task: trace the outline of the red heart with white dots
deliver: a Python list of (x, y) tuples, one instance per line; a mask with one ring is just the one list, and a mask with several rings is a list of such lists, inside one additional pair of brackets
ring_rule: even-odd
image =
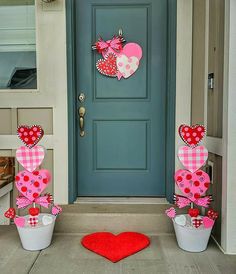
[(20, 139), (27, 147), (31, 148), (37, 144), (43, 136), (44, 134), (44, 132), (40, 125), (36, 125), (30, 126), (22, 125), (17, 127), (17, 134)]
[(96, 64), (97, 70), (102, 74), (111, 77), (116, 77), (117, 73), (117, 66), (116, 61), (117, 57), (112, 53), (111, 53), (107, 55), (106, 54), (105, 59), (99, 59)]
[(193, 148), (197, 146), (201, 141), (204, 138), (206, 131), (205, 127), (203, 125), (199, 125), (189, 126), (184, 124), (179, 127), (179, 134), (183, 141), (188, 145)]
[(14, 219), (16, 215), (16, 212), (14, 208), (9, 208), (4, 214), (5, 217), (7, 218)]
[(210, 185), (210, 180), (209, 175), (201, 170), (199, 170), (193, 173), (187, 170), (183, 170), (181, 169), (176, 171), (175, 175), (175, 179), (176, 183), (181, 191), (187, 198), (193, 202), (200, 197), (205, 194)]
[(214, 211), (213, 209), (209, 209), (207, 212), (207, 216), (212, 219), (215, 220), (217, 219), (219, 215), (218, 212)]
[(22, 194), (31, 201), (34, 201), (44, 190), (48, 185), (51, 179), (50, 171), (46, 170), (37, 170), (32, 173), (25, 170), (24, 170), (20, 172), (19, 172), (15, 178), (15, 183), (17, 188), (21, 194)]

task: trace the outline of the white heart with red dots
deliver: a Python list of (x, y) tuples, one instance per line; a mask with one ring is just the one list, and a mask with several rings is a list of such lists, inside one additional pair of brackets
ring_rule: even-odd
[(34, 201), (44, 190), (48, 185), (51, 179), (50, 171), (46, 170), (37, 170), (32, 173), (25, 170), (24, 170), (20, 172), (19, 172), (15, 178), (15, 183), (17, 188), (21, 194), (22, 194), (31, 201)]
[(118, 56), (116, 61), (118, 70), (122, 75), (125, 78), (127, 78), (134, 74), (135, 72), (138, 68), (139, 64), (139, 60), (138, 58), (134, 56), (128, 57), (126, 55), (122, 54)]

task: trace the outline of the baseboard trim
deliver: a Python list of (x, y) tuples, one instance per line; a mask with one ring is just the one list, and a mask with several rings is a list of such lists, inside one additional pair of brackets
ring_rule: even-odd
[(165, 198), (141, 197), (78, 197), (74, 203), (77, 204), (169, 204), (169, 202)]
[(211, 234), (211, 237), (218, 247), (222, 252), (223, 253), (229, 255), (235, 255), (235, 253), (229, 254), (231, 253), (226, 253), (226, 252), (218, 242), (215, 237)]

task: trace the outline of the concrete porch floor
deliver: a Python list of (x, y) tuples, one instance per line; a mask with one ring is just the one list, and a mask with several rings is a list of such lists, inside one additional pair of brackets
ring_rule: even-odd
[(0, 226), (0, 274), (11, 274), (15, 273), (20, 274), (30, 273), (41, 274), (49, 273), (66, 274), (70, 273), (97, 274), (131, 274), (129, 273), (140, 274), (173, 273), (207, 273), (205, 274), (217, 273), (232, 274), (236, 273), (236, 256), (228, 255), (224, 255), (211, 239), (207, 251), (200, 253), (190, 253), (180, 250), (177, 246), (175, 236), (171, 234), (164, 234), (151, 236), (151, 245), (146, 249), (115, 264), (85, 249), (80, 245), (80, 241), (83, 235), (74, 233), (70, 234), (54, 234), (52, 245), (48, 248), (39, 252), (29, 252), (22, 249), (18, 235), (15, 226)]

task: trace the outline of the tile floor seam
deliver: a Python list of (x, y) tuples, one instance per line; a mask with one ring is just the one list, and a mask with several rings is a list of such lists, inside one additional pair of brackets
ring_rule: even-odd
[(30, 274), (32, 269), (33, 269), (34, 266), (40, 255), (42, 251), (41, 249), (40, 251), (37, 255), (35, 259), (30, 267), (29, 272), (28, 270), (28, 274)]

